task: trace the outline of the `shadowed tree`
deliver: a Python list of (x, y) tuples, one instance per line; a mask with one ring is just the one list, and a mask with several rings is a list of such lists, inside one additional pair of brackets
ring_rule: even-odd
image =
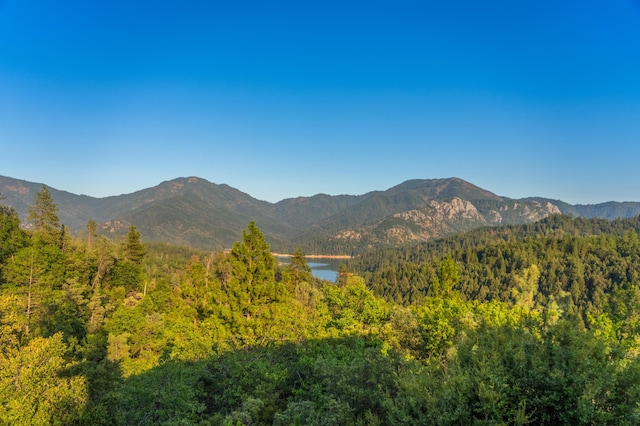
[(5, 259), (27, 244), (27, 236), (25, 232), (20, 229), (20, 222), (18, 214), (15, 209), (0, 204), (0, 271)]

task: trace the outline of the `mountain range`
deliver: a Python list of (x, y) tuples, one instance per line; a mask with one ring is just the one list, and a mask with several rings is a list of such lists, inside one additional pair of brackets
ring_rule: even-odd
[[(351, 254), (372, 246), (401, 244), (422, 241), (480, 227), (534, 222), (552, 214), (568, 214), (578, 217), (600, 217), (610, 219), (640, 215), (640, 202), (610, 202), (592, 205), (572, 205), (561, 201), (537, 197), (514, 199), (500, 196), (458, 178), (409, 180), (383, 191), (374, 191), (361, 195), (332, 195), (320, 194), (310, 197), (289, 198), (275, 203), (258, 200), (228, 185), (212, 183), (199, 177), (176, 178), (130, 194), (100, 198), (74, 194), (47, 186), (59, 210), (59, 221), (75, 233), (83, 231), (90, 219), (95, 220), (104, 235), (122, 236), (132, 224), (139, 229), (145, 241), (160, 241), (206, 249), (225, 249), (239, 240), (249, 221), (255, 221), (275, 251), (287, 251), (300, 246), (306, 253)], [(0, 176), (0, 193), (4, 198), (1, 202), (16, 209), (26, 227), (29, 207), (44, 184)]]

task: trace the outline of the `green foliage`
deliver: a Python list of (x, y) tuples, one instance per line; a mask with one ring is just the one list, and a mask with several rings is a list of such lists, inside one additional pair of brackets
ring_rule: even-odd
[(449, 254), (439, 265), (437, 279), (432, 284), (429, 291), (429, 294), (434, 297), (449, 297), (452, 293), (454, 288), (460, 280), (460, 277), (455, 262)]
[(104, 397), (105, 401), (111, 407), (98, 422), (105, 425), (163, 425), (196, 424), (201, 416), (205, 406), (199, 401), (201, 393), (198, 381), (203, 374), (203, 364), (168, 362), (158, 366), (151, 372), (130, 377), (120, 386)]
[(140, 265), (146, 253), (146, 250), (144, 246), (140, 241), (141, 234), (136, 228), (135, 226), (130, 226), (123, 246), (123, 254), (124, 260), (136, 265)]
[(46, 186), (42, 186), (40, 191), (36, 193), (34, 202), (29, 209), (29, 220), (33, 221), (34, 228), (37, 235), (49, 242), (55, 241), (60, 236), (60, 228), (59, 219), (57, 214), (58, 208), (54, 201), (52, 196)]
[(5, 348), (0, 354), (0, 422), (4, 424), (19, 425), (37, 425), (42, 424), (63, 425), (68, 424), (78, 418), (87, 400), (86, 380), (81, 377), (66, 377), (62, 374), (72, 365), (64, 359), (67, 348), (63, 342), (61, 334), (56, 334), (48, 338), (39, 337), (32, 340), (26, 346)]
[(5, 262), (7, 258), (20, 249), (27, 245), (27, 235), (20, 227), (20, 222), (17, 212), (13, 209), (6, 206), (0, 205), (0, 266)]
[(510, 325), (496, 326), (481, 325), (458, 345), (457, 354), (449, 366), (449, 374), (443, 376), (432, 392), (441, 394), (438, 409), (448, 414), (450, 423), (476, 424), (481, 423), (509, 423), (550, 425), (565, 424), (635, 424), (640, 419), (637, 403), (640, 387), (637, 383), (624, 390), (619, 387), (637, 378), (638, 360), (626, 360), (615, 346), (611, 347), (601, 339), (577, 329), (574, 324), (563, 321), (543, 332), (534, 328)]
[(356, 337), (349, 338), (309, 341), (301, 345), (286, 345), (229, 354), (212, 360), (208, 366), (208, 373), (202, 380), (207, 412), (212, 418), (229, 421), (240, 421), (244, 424), (267, 424), (286, 425), (299, 423), (312, 425), (351, 424), (377, 419), (380, 424), (411, 424), (409, 417), (400, 413), (395, 401), (400, 395), (403, 379), (411, 369), (420, 367), (412, 361), (405, 361), (394, 352), (384, 354), (380, 342)]
[(235, 313), (239, 321), (242, 316), (247, 320), (262, 312), (264, 305), (279, 299), (282, 290), (275, 282), (275, 260), (270, 252), (270, 248), (264, 237), (254, 222), (250, 222), (246, 231), (244, 231), (242, 241), (234, 244), (229, 256), (229, 262), (232, 268), (229, 286), (232, 290), (230, 296), (236, 309)]
[[(443, 265), (450, 263), (449, 255), (459, 270), (459, 280), (455, 288), (464, 299), (481, 301), (498, 300), (525, 304), (531, 309), (556, 303), (558, 309), (569, 315), (578, 315), (585, 321), (587, 312), (597, 313), (623, 309), (625, 317), (636, 314), (632, 302), (615, 303), (609, 295), (627, 293), (640, 276), (640, 256), (637, 249), (640, 217), (610, 222), (597, 219), (573, 219), (561, 216), (552, 216), (536, 224), (482, 229), (426, 244), (422, 244), (393, 249), (375, 250), (349, 262), (349, 268), (363, 276), (375, 293), (391, 301), (408, 305), (420, 305), (427, 294), (438, 294)], [(539, 272), (537, 287), (531, 274), (534, 266)]]
[(128, 292), (143, 292), (144, 288), (144, 281), (143, 270), (140, 265), (125, 261), (116, 261), (111, 271), (109, 283), (112, 287), (123, 287)]
[(515, 285), (512, 289), (512, 295), (515, 306), (520, 306), (531, 311), (534, 307), (535, 302), (534, 299), (538, 292), (538, 289), (540, 273), (536, 265), (534, 264), (527, 268), (524, 269), (521, 274), (517, 274), (514, 279)]
[(24, 300), (16, 295), (8, 295), (0, 294), (0, 354), (7, 356), (12, 349), (18, 347), (23, 338), (26, 326), (26, 317), (22, 314), (25, 310)]
[(423, 425), (484, 424), (636, 424), (640, 423), (640, 239), (629, 221), (610, 225), (622, 232), (601, 232), (608, 224), (555, 217), (530, 228), (502, 228), (492, 233), (478, 232), (424, 247), (404, 248), (387, 257), (377, 252), (375, 266), (356, 276), (344, 269), (338, 285), (314, 280), (300, 250), (288, 266), (277, 267), (262, 232), (252, 222), (230, 253), (207, 253), (155, 243), (143, 247), (136, 229), (122, 245), (102, 237), (45, 239), (33, 232), (16, 231), (14, 217), (8, 214), (5, 228), (14, 240), (0, 264), (0, 423), (18, 424), (171, 425), (186, 424), (278, 425), (373, 424)]
[(417, 310), (417, 326), (423, 342), (424, 342), (424, 348), (420, 355), (425, 358), (430, 358), (434, 357), (438, 358), (445, 357), (449, 349), (453, 347), (457, 336), (465, 332), (468, 327), (466, 323), (467, 315), (470, 311), (469, 306), (459, 298), (428, 298)]
[(350, 276), (343, 287), (327, 284), (323, 288), (326, 299), (327, 306), (332, 317), (331, 321), (327, 324), (330, 330), (335, 329), (338, 334), (365, 333), (378, 331), (388, 316), (388, 307), (386, 303), (372, 294), (361, 277)]
[(285, 266), (281, 272), (281, 280), (289, 292), (292, 293), (297, 285), (303, 282), (312, 283), (315, 281), (312, 274), (312, 270), (307, 262), (304, 254), (301, 249), (297, 249), (291, 257), (289, 263)]

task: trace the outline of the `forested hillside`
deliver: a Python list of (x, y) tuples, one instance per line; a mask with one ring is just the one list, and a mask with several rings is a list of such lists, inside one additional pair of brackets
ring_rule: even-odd
[(447, 257), (461, 267), (459, 290), (465, 299), (483, 301), (495, 300), (510, 301), (516, 283), (535, 270), (539, 284), (534, 295), (536, 303), (544, 305), (552, 298), (564, 297), (571, 311), (602, 310), (610, 301), (604, 294), (620, 294), (624, 291), (635, 291), (633, 286), (640, 278), (640, 217), (613, 220), (573, 218), (556, 214), (533, 224), (479, 229), (435, 241), (401, 247), (372, 250), (354, 259), (348, 266), (364, 277), (378, 295), (405, 305), (418, 304), (429, 294), (431, 284), (435, 280), (439, 266)]
[[(516, 200), (500, 196), (458, 178), (409, 180), (383, 191), (374, 191), (361, 195), (344, 195), (332, 196), (324, 194), (286, 199), (275, 203), (258, 200), (228, 185), (212, 183), (196, 177), (174, 179), (133, 193), (103, 198), (96, 198), (48, 188), (59, 209), (59, 219), (74, 235), (83, 231), (89, 219), (97, 222), (99, 233), (114, 238), (123, 238), (130, 226), (137, 226), (145, 242), (166, 242), (209, 250), (229, 249), (241, 236), (241, 229), (250, 221), (255, 221), (277, 252), (290, 252), (299, 247), (309, 254), (360, 254), (368, 249), (427, 241), (489, 225), (496, 226), (531, 223), (553, 214), (562, 213), (585, 217), (626, 218), (640, 214), (640, 202), (612, 202), (589, 206), (572, 205), (556, 200), (533, 198)], [(33, 225), (28, 217), (28, 209), (35, 195), (44, 185), (0, 176), (0, 192), (5, 196), (4, 203), (16, 209), (25, 228)]]
[(56, 204), (45, 187), (37, 193), (29, 211), (32, 229), (22, 229), (17, 211), (4, 205), (0, 210), (0, 424), (23, 425), (59, 424), (124, 425), (347, 425), (574, 424), (633, 425), (640, 424), (640, 362), (639, 219), (613, 221), (572, 219), (558, 215), (534, 225), (482, 229), (437, 242), (369, 253), (343, 269), (336, 284), (314, 279), (301, 251), (297, 251), (288, 265), (277, 265), (268, 242), (256, 223), (251, 220), (229, 252), (207, 252), (160, 243), (144, 244), (142, 232), (130, 225), (124, 238), (112, 240), (98, 234), (96, 221), (89, 221), (83, 234), (74, 237), (59, 221)]

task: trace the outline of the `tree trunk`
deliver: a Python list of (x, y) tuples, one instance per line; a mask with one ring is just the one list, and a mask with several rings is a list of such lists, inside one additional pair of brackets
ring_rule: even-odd
[(34, 254), (33, 249), (31, 253), (30, 266), (30, 270), (28, 290), (27, 303), (27, 316), (25, 332), (28, 338), (30, 331), (30, 320), (32, 300), (32, 289), (34, 278)]

